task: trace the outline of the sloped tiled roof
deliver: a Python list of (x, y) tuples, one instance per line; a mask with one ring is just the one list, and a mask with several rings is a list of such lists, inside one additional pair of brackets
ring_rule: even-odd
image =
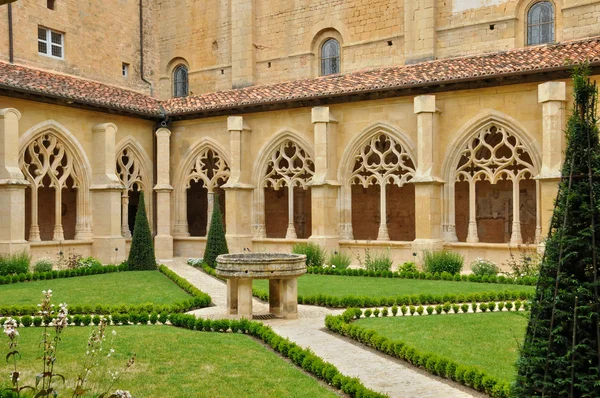
[(339, 75), (333, 75), (203, 94), (160, 101), (152, 97), (137, 92), (83, 79), (0, 62), (0, 90), (14, 91), (35, 96), (66, 100), (67, 104), (83, 105), (113, 111), (119, 111), (150, 118), (157, 118), (166, 114), (174, 117), (186, 115), (193, 117), (195, 113), (205, 115), (229, 110), (235, 112), (245, 108), (257, 107), (275, 104), (281, 104), (388, 91), (397, 91), (417, 87), (431, 87), (444, 84), (475, 81), (512, 76), (523, 76), (531, 74), (567, 69), (568, 64), (587, 61), (596, 66), (600, 65), (600, 36), (582, 40), (538, 46), (480, 55), (436, 60), (415, 64), (380, 68)]
[(22, 66), (0, 62), (0, 88), (3, 88), (64, 99), (83, 104), (151, 116), (160, 116), (160, 103), (157, 99), (138, 92), (80, 78), (58, 74)]
[(168, 114), (175, 115), (211, 110), (281, 102), (383, 90), (442, 83), (460, 80), (478, 79), (517, 74), (523, 74), (568, 66), (568, 62), (582, 62), (587, 60), (592, 63), (600, 61), (600, 36), (590, 39), (532, 47), (474, 56), (436, 60), (416, 64), (381, 68), (340, 75), (331, 75), (267, 85), (255, 86), (240, 89), (216, 92), (171, 99), (164, 101), (163, 105)]

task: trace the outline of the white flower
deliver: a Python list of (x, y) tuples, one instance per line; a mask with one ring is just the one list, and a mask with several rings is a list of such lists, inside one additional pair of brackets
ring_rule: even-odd
[(115, 336), (116, 336), (117, 333), (116, 330), (112, 330), (112, 335)]
[(117, 390), (115, 393), (116, 396), (120, 398), (132, 398), (132, 396), (129, 391), (123, 390)]

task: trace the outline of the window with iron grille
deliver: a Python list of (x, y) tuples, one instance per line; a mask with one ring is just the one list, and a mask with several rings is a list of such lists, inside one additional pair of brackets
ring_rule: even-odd
[(338, 41), (334, 39), (329, 39), (325, 41), (321, 48), (321, 76), (332, 74), (340, 73), (340, 46)]
[(554, 42), (554, 11), (553, 4), (548, 1), (542, 1), (534, 4), (529, 9), (527, 17), (527, 45), (535, 45)]
[(173, 73), (173, 97), (180, 97), (187, 96), (189, 91), (188, 82), (188, 72), (187, 68), (183, 65), (178, 65), (175, 69)]
[(64, 57), (64, 34), (47, 28), (39, 27), (38, 30), (38, 53), (46, 55), (51, 57), (63, 59)]

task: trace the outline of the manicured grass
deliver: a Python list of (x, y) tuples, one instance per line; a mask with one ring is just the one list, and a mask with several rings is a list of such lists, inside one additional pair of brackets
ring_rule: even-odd
[[(442, 295), (447, 294), (464, 294), (480, 292), (505, 291), (524, 291), (533, 292), (535, 288), (531, 286), (504, 284), (497, 284), (432, 280), (423, 280), (409, 279), (345, 276), (323, 275), (306, 274), (299, 278), (298, 285), (298, 294), (305, 296), (324, 294), (340, 297), (351, 295), (360, 296), (383, 297), (403, 295), (424, 294)], [(254, 287), (268, 291), (268, 280), (254, 280)]]
[(518, 357), (518, 347), (522, 344), (527, 324), (527, 318), (523, 312), (493, 312), (495, 313), (421, 316), (390, 317), (384, 318), (368, 318), (357, 321), (360, 325), (375, 330), (380, 334), (390, 339), (404, 342), (422, 352), (431, 352), (453, 360), (460, 364), (478, 367), (489, 374), (505, 381), (512, 382), (516, 375), (515, 363)]
[[(104, 350), (108, 350), (112, 329), (117, 331), (114, 347), (116, 351), (109, 360), (109, 367), (98, 367), (92, 374), (106, 374), (107, 370), (120, 370), (132, 354), (137, 355), (135, 364), (123, 377), (120, 383), (112, 389), (127, 389), (136, 397), (337, 397), (334, 393), (306, 374), (249, 336), (239, 334), (205, 333), (165, 326), (126, 326), (107, 329), (108, 335)], [(69, 327), (64, 331), (62, 340), (58, 348), (55, 372), (67, 376), (67, 388), (73, 384), (75, 376), (80, 370), (84, 360), (89, 327)], [(20, 379), (30, 384), (34, 378), (34, 371), (40, 372), (41, 360), (36, 360), (40, 353), (38, 345), (42, 328), (20, 328), (20, 342), (18, 348), (22, 355), (22, 369), (29, 369)], [(0, 356), (4, 357), (8, 351), (5, 336), (0, 338)], [(0, 374), (8, 375), (11, 369), (3, 359), (0, 363)]]
[(172, 304), (192, 298), (173, 282), (158, 271), (131, 271), (125, 272), (112, 273), (29, 282), (14, 283), (0, 286), (0, 306), (15, 305), (35, 305), (41, 301), (42, 291), (49, 289), (53, 291), (53, 303), (67, 302), (70, 306), (79, 305), (93, 305), (97, 304), (110, 305), (134, 305), (147, 303), (160, 304)]

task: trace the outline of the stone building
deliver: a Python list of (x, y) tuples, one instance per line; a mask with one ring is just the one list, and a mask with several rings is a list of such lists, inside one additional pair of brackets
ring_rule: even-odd
[(596, 80), (600, 59), (600, 1), (582, 0), (225, 0), (210, 2), (195, 0), (129, 0), (93, 2), (70, 0), (0, 0), (0, 252), (30, 251), (34, 257), (53, 256), (60, 251), (92, 255), (112, 264), (125, 258), (140, 192), (145, 191), (158, 258), (202, 255), (212, 207), (218, 198), (224, 210), (230, 249), (288, 251), (295, 242), (314, 241), (330, 249), (359, 254), (365, 248), (390, 250), (396, 262), (411, 260), (425, 249), (444, 247), (462, 253), (468, 261), (481, 256), (503, 263), (511, 248), (536, 249), (546, 235), (560, 172), (564, 125), (570, 102), (569, 63), (589, 61)]

